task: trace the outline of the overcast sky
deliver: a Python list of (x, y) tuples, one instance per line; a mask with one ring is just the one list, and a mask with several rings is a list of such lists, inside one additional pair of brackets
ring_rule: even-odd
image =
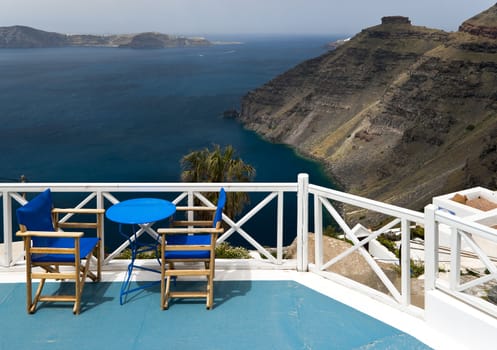
[(45, 30), (66, 33), (132, 33), (150, 31), (189, 35), (266, 33), (271, 34), (355, 34), (364, 28), (379, 24), (382, 16), (391, 15), (409, 16), (413, 24), (454, 32), (463, 21), (495, 4), (496, 0), (1, 0), (0, 11), (0, 26), (21, 24)]

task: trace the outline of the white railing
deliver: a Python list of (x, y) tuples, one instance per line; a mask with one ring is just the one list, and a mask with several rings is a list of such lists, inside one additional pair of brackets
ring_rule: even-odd
[[(186, 201), (186, 205), (192, 205), (195, 197), (205, 204), (203, 205), (214, 206), (201, 194), (207, 192), (218, 192), (221, 186), (228, 192), (268, 193), (263, 199), (251, 207), (245, 215), (239, 219), (235, 220), (223, 214), (223, 220), (228, 226), (223, 235), (219, 237), (218, 243), (225, 241), (232, 235), (237, 234), (262, 255), (268, 263), (281, 264), (283, 259), (284, 207), (284, 193), (295, 193), (297, 189), (297, 183), (211, 183), (207, 184), (189, 183), (93, 183), (89, 184), (75, 183), (25, 183), (21, 184), (0, 184), (0, 190), (3, 206), (3, 234), (4, 248), (0, 262), (2, 266), (11, 266), (16, 264), (22, 256), (14, 257), (12, 248), (13, 238), (17, 229), (13, 227), (13, 208), (17, 202), (20, 206), (26, 203), (25, 193), (40, 193), (49, 187), (53, 193), (82, 193), (86, 196), (78, 203), (70, 206), (78, 208), (88, 207), (99, 208), (106, 208), (120, 201), (119, 195), (135, 193), (141, 196), (145, 193), (152, 193), (157, 196), (167, 195), (176, 197), (171, 201), (176, 204)], [(276, 258), (248, 232), (243, 226), (263, 208), (274, 201), (276, 202), (276, 231), (264, 234), (275, 235), (276, 247)], [(104, 265), (118, 255), (129, 245), (129, 241), (123, 239), (122, 244), (107, 255)], [(153, 237), (157, 237), (157, 233), (151, 225), (140, 225), (137, 237), (145, 233)], [(105, 232), (104, 230), (102, 249), (105, 245)], [(63, 221), (67, 221), (71, 215), (62, 218)]]
[[(17, 228), (12, 226), (15, 208), (25, 203), (26, 198), (50, 188), (55, 193), (67, 193), (82, 194), (82, 198), (71, 207), (107, 208), (125, 198), (140, 196), (149, 193), (154, 196), (164, 197), (178, 204), (190, 205), (197, 199), (207, 206), (213, 206), (202, 193), (217, 192), (223, 186), (227, 192), (259, 193), (260, 200), (252, 205), (241, 218), (237, 219), (222, 215), (227, 228), (217, 242), (223, 242), (236, 234), (261, 254), (266, 264), (281, 265), (303, 271), (310, 271), (364, 291), (374, 297), (381, 298), (402, 308), (411, 308), (410, 271), (410, 229), (413, 224), (425, 226), (425, 288), (429, 290), (438, 289), (451, 294), (497, 317), (496, 306), (465, 293), (467, 289), (497, 279), (497, 269), (494, 262), (489, 258), (472, 237), (476, 236), (497, 243), (497, 237), (491, 228), (459, 219), (428, 206), (424, 213), (410, 210), (338, 191), (310, 184), (306, 174), (300, 174), (296, 183), (68, 183), (18, 183), (0, 184), (0, 192), (3, 216), (3, 251), (0, 257), (0, 265), (6, 267), (18, 264), (23, 256), (13, 256), (13, 240)], [(401, 286), (399, 291), (364, 247), (371, 241), (394, 227), (401, 232), (401, 257), (400, 262)], [(328, 271), (335, 264), (355, 252), (359, 253), (373, 270), (386, 288), (387, 292), (382, 293)], [(350, 218), (344, 219), (336, 206), (344, 206), (383, 215), (389, 219), (379, 228), (370, 231), (365, 238), (357, 238)], [(329, 215), (351, 243), (350, 248), (323, 262), (323, 230), (326, 224), (325, 215)], [(480, 257), (489, 274), (462, 284), (459, 273), (461, 240), (473, 248), (475, 255)], [(441, 223), (452, 228), (453, 235), (451, 251), (451, 274), (448, 281), (441, 279), (438, 273), (438, 228)], [(261, 232), (249, 232), (245, 224), (250, 220), (257, 220), (257, 213), (270, 204), (274, 204), (275, 225), (258, 225), (265, 228), (263, 234), (276, 242), (276, 257), (254, 237), (261, 237)], [(283, 236), (297, 239), (297, 259), (289, 264), (283, 257)], [(106, 255), (105, 265), (120, 254), (130, 243), (123, 237), (120, 245)], [(314, 231), (315, 239), (314, 261), (309, 261), (308, 252), (309, 231)], [(146, 234), (156, 238), (157, 233), (152, 225), (141, 225), (137, 235)], [(285, 199), (288, 195), (297, 197), (296, 211), (284, 207)], [(295, 220), (291, 233), (285, 225), (285, 220)], [(308, 219), (313, 207), (314, 212), (311, 223)], [(110, 232), (114, 237), (118, 236), (116, 232)], [(69, 215), (61, 220), (70, 220)], [(105, 246), (105, 231), (103, 237)]]
[[(364, 259), (379, 278), (386, 288), (394, 303), (406, 307), (411, 306), (410, 260), (411, 256), (410, 249), (410, 228), (412, 224), (424, 225), (424, 217), (423, 213), (418, 212), (349, 194), (309, 184), (309, 192), (314, 198), (315, 260), (311, 266), (312, 270), (322, 275), (333, 277), (333, 273), (326, 270), (353, 253), (358, 252)], [(374, 259), (364, 247), (380, 235), (399, 225), (401, 234), (401, 258), (400, 262), (401, 278), (401, 287), (399, 291)], [(368, 211), (388, 217), (387, 223), (360, 239), (356, 236), (354, 228), (350, 225), (351, 219), (345, 220), (339, 213), (336, 205), (346, 205), (360, 211)], [(331, 216), (345, 236), (352, 243), (350, 247), (327, 262), (323, 261), (323, 230), (324, 226), (323, 215), (326, 211)], [(390, 301), (388, 295), (374, 293), (381, 298)], [(350, 281), (349, 285), (360, 288), (366, 287)]]
[[(497, 318), (497, 306), (490, 302), (467, 291), (473, 288), (487, 289), (497, 286), (497, 267), (495, 257), (490, 257), (482, 246), (497, 246), (497, 235), (493, 228), (452, 215), (443, 210), (439, 210), (433, 205), (427, 205), (425, 209), (425, 252), (426, 256), (425, 263), (425, 291), (440, 290), (453, 296)], [(462, 270), (461, 259), (467, 256), (470, 254), (473, 261), (479, 262), (483, 273), (467, 274)], [(440, 247), (440, 235), (442, 231), (449, 235), (450, 247)], [(446, 255), (449, 262), (449, 269), (442, 268), (440, 261), (441, 254)]]
[[(296, 223), (296, 232), (285, 232), (292, 237), (297, 237), (297, 256), (295, 268), (299, 271), (307, 271), (309, 267), (314, 272), (325, 274), (327, 268), (357, 250), (366, 260), (384, 284), (397, 303), (403, 305), (410, 305), (409, 262), (409, 228), (411, 222), (422, 223), (424, 216), (420, 213), (318, 186), (309, 185), (308, 174), (300, 174), (296, 183), (211, 183), (207, 184), (189, 183), (93, 183), (89, 184), (73, 183), (39, 183), (5, 184), (0, 185), (0, 194), (3, 200), (4, 251), (2, 257), (2, 266), (15, 265), (23, 256), (12, 257), (12, 239), (16, 230), (13, 226), (13, 206), (25, 204), (25, 193), (37, 193), (49, 188), (55, 193), (75, 193), (84, 194), (84, 198), (71, 206), (79, 208), (88, 207), (107, 208), (120, 201), (120, 196), (134, 194), (142, 196), (146, 193), (152, 193), (156, 196), (173, 196), (172, 203), (180, 204), (184, 201), (190, 206), (196, 198), (208, 206), (214, 206), (201, 194), (207, 192), (217, 192), (222, 186), (228, 192), (266, 193), (265, 198), (254, 204), (238, 221), (223, 214), (223, 221), (229, 226), (218, 240), (218, 244), (237, 234), (264, 257), (267, 263), (278, 265), (283, 262), (283, 252), (284, 218), (292, 218)], [(402, 287), (400, 293), (363, 246), (388, 229), (400, 223), (402, 230)], [(394, 221), (375, 231), (367, 238), (360, 241), (356, 238), (351, 229), (335, 207), (331, 204), (330, 200), (393, 216)], [(322, 262), (323, 252), (322, 238), (323, 230), (323, 207), (329, 213), (345, 234), (354, 244), (351, 248), (327, 262)], [(276, 258), (245, 229), (244, 225), (271, 202), (276, 202), (276, 229), (264, 225), (268, 231), (263, 234), (271, 235), (276, 243)], [(316, 236), (315, 261), (308, 264), (309, 198), (311, 194), (314, 198), (314, 227)], [(284, 208), (284, 196), (292, 193), (297, 195), (297, 213)], [(130, 244), (124, 237), (122, 243), (115, 249), (107, 254), (104, 265), (117, 256)], [(151, 225), (140, 225), (137, 235), (147, 234), (154, 238), (158, 235)], [(106, 245), (104, 231), (102, 248)], [(71, 216), (66, 216), (62, 220), (69, 220)]]

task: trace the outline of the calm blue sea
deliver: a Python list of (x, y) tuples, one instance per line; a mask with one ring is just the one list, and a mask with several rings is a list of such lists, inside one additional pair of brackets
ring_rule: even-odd
[(318, 164), (298, 156), (286, 146), (268, 143), (252, 132), (246, 130), (236, 121), (221, 118), (224, 109), (239, 108), (241, 96), (302, 61), (325, 53), (324, 44), (337, 38), (323, 37), (248, 37), (208, 38), (241, 41), (240, 45), (217, 45), (205, 48), (186, 48), (151, 50), (140, 50), (109, 48), (5, 49), (0, 50), (0, 181), (17, 180), (22, 173), (31, 182), (167, 182), (180, 180), (180, 158), (191, 151), (210, 146), (214, 143), (222, 145), (232, 144), (242, 158), (257, 169), (256, 181), (296, 181), (297, 173), (308, 172), (312, 183), (331, 186)]

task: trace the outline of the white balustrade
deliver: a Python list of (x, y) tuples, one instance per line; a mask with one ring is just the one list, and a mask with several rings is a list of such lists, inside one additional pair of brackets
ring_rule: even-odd
[[(424, 215), (418, 212), (357, 196), (309, 184), (309, 193), (314, 196), (314, 221), (315, 243), (315, 261), (312, 265), (312, 271), (333, 279), (334, 274), (326, 270), (354, 252), (358, 252), (364, 259), (387, 289), (394, 301), (388, 300), (389, 296), (383, 295), (379, 296), (384, 299), (407, 308), (411, 305), (410, 294), (410, 229), (411, 223), (424, 225)], [(399, 291), (374, 259), (365, 248), (366, 244), (399, 224), (401, 228), (401, 290)], [(347, 205), (391, 217), (390, 221), (385, 225), (373, 231), (366, 237), (360, 240), (355, 234), (353, 229), (332, 202), (336, 202), (340, 205)], [(343, 232), (346, 239), (352, 242), (351, 247), (326, 262), (323, 261), (323, 245), (324, 209)], [(364, 286), (360, 286), (356, 283), (349, 284), (364, 290)]]
[[(290, 266), (300, 271), (310, 271), (360, 289), (376, 297), (381, 293), (372, 293), (371, 289), (337, 276), (326, 270), (356, 251), (361, 255), (385, 286), (388, 292), (379, 296), (404, 309), (411, 309), (410, 272), (410, 231), (411, 225), (417, 224), (425, 227), (425, 287), (427, 291), (439, 290), (457, 297), (497, 317), (497, 308), (483, 299), (472, 296), (464, 291), (497, 279), (497, 268), (494, 260), (486, 254), (475, 237), (497, 243), (497, 236), (492, 228), (462, 219), (436, 209), (433, 205), (428, 205), (423, 213), (310, 184), (307, 174), (300, 174), (295, 183), (8, 183), (0, 184), (0, 192), (3, 216), (3, 250), (0, 256), (0, 265), (6, 267), (20, 263), (24, 256), (14, 256), (12, 246), (17, 228), (13, 227), (16, 207), (26, 203), (26, 194), (35, 194), (49, 188), (55, 193), (69, 193), (82, 194), (83, 199), (71, 206), (79, 208), (87, 207), (106, 208), (133, 194), (141, 196), (146, 193), (173, 198), (173, 203), (191, 205), (196, 199), (208, 206), (215, 206), (202, 194), (208, 192), (218, 192), (221, 186), (228, 192), (261, 193), (262, 199), (250, 206), (240, 218), (236, 219), (223, 214), (223, 220), (227, 227), (224, 234), (219, 237), (218, 244), (227, 240), (236, 234), (264, 257), (265, 263), (275, 266)], [(400, 228), (401, 238), (401, 289), (397, 289), (365, 247), (369, 242), (394, 228)], [(362, 238), (355, 236), (355, 229), (337, 207), (348, 206), (389, 217), (389, 221)], [(263, 225), (276, 244), (276, 257), (256, 239), (258, 235), (248, 231), (245, 224), (250, 220), (257, 220), (256, 215), (270, 204), (275, 204), (276, 228)], [(327, 261), (323, 260), (323, 232), (326, 216), (330, 216), (351, 243), (351, 247)], [(485, 275), (464, 283), (460, 277), (461, 242), (470, 247), (489, 272)], [(439, 276), (439, 225), (445, 225), (451, 228), (450, 276), (446, 281)], [(284, 232), (289, 237), (295, 237), (297, 242), (297, 258), (295, 264), (287, 265), (283, 258), (283, 242)], [(105, 265), (115, 258), (130, 244), (123, 239), (122, 243), (105, 257)], [(314, 231), (315, 239), (314, 261), (308, 261), (308, 239), (310, 231)], [(140, 225), (138, 235), (147, 234), (155, 238), (157, 234), (151, 225)], [(283, 206), (287, 196), (297, 196), (297, 208), (291, 210)], [(285, 219), (295, 220), (296, 232), (290, 232), (284, 226)], [(66, 222), (72, 215), (67, 215), (61, 219)], [(313, 210), (313, 215), (309, 224), (309, 213)], [(105, 243), (105, 231), (102, 237)]]
[[(14, 234), (17, 229), (13, 227), (13, 202), (22, 205), (26, 203), (25, 196), (20, 194), (43, 192), (48, 187), (54, 193), (82, 193), (86, 196), (79, 202), (70, 206), (80, 208), (92, 206), (105, 209), (120, 201), (119, 196), (126, 193), (129, 198), (129, 193), (147, 193), (177, 195), (172, 201), (175, 205), (187, 200), (187, 205), (192, 205), (195, 198), (199, 200), (206, 206), (213, 206), (202, 193), (209, 192), (218, 192), (221, 186), (228, 192), (268, 193), (266, 197), (256, 204), (237, 221), (223, 213), (223, 221), (227, 224), (228, 228), (223, 235), (219, 237), (218, 244), (224, 241), (234, 234), (238, 234), (252, 247), (265, 257), (268, 263), (281, 264), (283, 259), (283, 251), (284, 213), (283, 206), (285, 194), (297, 192), (297, 183), (144, 183), (10, 183), (0, 184), (3, 212), (3, 252), (0, 258), (0, 265), (5, 267), (15, 265), (22, 257), (13, 257), (13, 251), (12, 246)], [(243, 226), (272, 201), (276, 201), (276, 230), (274, 238), (276, 245), (276, 258), (248, 232)], [(116, 249), (108, 254), (104, 262), (105, 265), (120, 254), (129, 244), (129, 240), (124, 240)], [(136, 236), (138, 237), (145, 233), (156, 239), (158, 233), (149, 225), (140, 225)], [(69, 214), (61, 218), (64, 222), (70, 219), (73, 214)], [(102, 254), (105, 244), (105, 230), (103, 235)]]
[[(497, 260), (481, 247), (487, 244), (497, 245), (497, 235), (495, 229), (485, 225), (456, 216), (433, 205), (427, 205), (425, 209), (426, 222), (425, 231), (426, 242), (425, 251), (427, 256), (425, 269), (427, 278), (425, 283), (426, 291), (440, 290), (457, 298), (497, 318), (497, 305), (469, 292), (473, 288), (488, 290), (497, 286)], [(463, 271), (461, 259), (469, 257), (472, 261), (472, 265), (478, 265), (480, 272), (474, 271)], [(449, 234), (450, 247), (440, 247), (440, 230)], [(441, 265), (441, 261), (448, 259), (448, 271)], [(461, 279), (465, 275), (465, 280)]]

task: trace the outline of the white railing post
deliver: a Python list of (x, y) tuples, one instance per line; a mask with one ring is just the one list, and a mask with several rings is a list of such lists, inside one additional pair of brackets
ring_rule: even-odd
[(2, 195), (3, 203), (3, 229), (4, 235), (3, 239), (4, 245), (4, 250), (2, 260), (2, 266), (8, 267), (12, 261), (12, 207), (10, 197), (8, 191), (3, 191)]
[[(188, 193), (187, 206), (192, 207), (194, 206), (194, 195), (193, 191), (188, 191)], [(188, 211), (188, 216), (187, 220), (189, 221), (193, 221), (194, 219), (194, 215), (193, 211)]]
[[(102, 230), (101, 235), (102, 233), (101, 240), (99, 256), (102, 257), (98, 260), (101, 265), (100, 267), (101, 269), (104, 262), (105, 252), (105, 226), (103, 222), (102, 224)], [(100, 190), (96, 192), (96, 208), (99, 209), (105, 209), (104, 204), (104, 197), (101, 190)], [(105, 221), (105, 216), (103, 219), (104, 223)]]
[(323, 264), (323, 214), (322, 205), (318, 194), (314, 193), (314, 223), (315, 255), (315, 259), (314, 263), (319, 272)]
[(309, 178), (308, 174), (298, 174), (297, 203), (297, 271), (308, 271), (308, 194)]
[(438, 225), (435, 219), (435, 206), (431, 204), (426, 206), (424, 211), (425, 215), (425, 232), (424, 236), (425, 242), (425, 293), (435, 289), (435, 284), (438, 273)]
[(279, 191), (277, 201), (277, 257), (276, 255), (277, 260), (277, 264), (282, 264), (283, 254), (283, 240), (284, 206), (284, 196), (283, 191)]
[(461, 257), (461, 235), (456, 227), (451, 227), (450, 232), (451, 230), (450, 245), (450, 265), (449, 284), (451, 291), (457, 291), (460, 281)]
[(406, 306), (410, 305), (411, 301), (411, 289), (410, 280), (411, 276), (410, 257), (410, 223), (407, 219), (403, 218), (401, 220), (401, 260), (401, 291), (402, 303)]

